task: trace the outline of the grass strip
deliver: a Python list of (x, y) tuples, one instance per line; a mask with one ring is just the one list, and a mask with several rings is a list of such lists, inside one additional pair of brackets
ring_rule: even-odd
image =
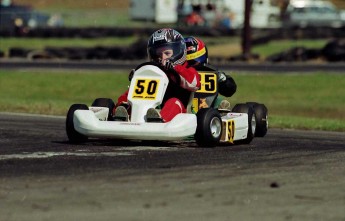
[[(341, 74), (325, 73), (303, 74), (296, 73), (292, 74), (264, 74), (242, 73), (233, 73), (232, 75), (237, 83), (238, 89), (235, 95), (228, 99), (232, 105), (249, 101), (254, 101), (265, 104), (269, 111), (269, 123), (270, 127), (305, 129), (339, 131), (345, 131), (345, 86), (345, 76)], [(116, 71), (67, 70), (0, 70), (0, 112), (18, 112), (60, 115), (65, 115), (70, 105), (74, 103), (83, 103), (90, 105), (95, 98), (103, 97), (112, 98), (115, 102), (117, 97), (128, 88), (128, 70)]]

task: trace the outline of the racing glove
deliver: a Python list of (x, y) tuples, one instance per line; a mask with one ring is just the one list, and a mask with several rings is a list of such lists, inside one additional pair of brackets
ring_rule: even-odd
[(218, 80), (219, 82), (223, 82), (226, 81), (226, 76), (224, 72), (219, 71), (218, 74)]
[(174, 66), (175, 66), (171, 60), (167, 59), (165, 64), (164, 69), (168, 71), (173, 71), (174, 70)]

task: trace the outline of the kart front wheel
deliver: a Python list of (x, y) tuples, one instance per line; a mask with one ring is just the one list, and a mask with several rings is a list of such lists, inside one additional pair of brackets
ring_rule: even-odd
[(239, 113), (247, 113), (248, 117), (248, 128), (247, 135), (246, 139), (237, 141), (234, 143), (241, 144), (249, 144), (253, 139), (255, 135), (256, 125), (256, 119), (255, 115), (254, 110), (250, 105), (246, 104), (236, 104), (232, 110), (232, 112)]
[(114, 101), (112, 99), (108, 98), (98, 98), (96, 99), (95, 99), (91, 106), (98, 107), (106, 107), (109, 109), (108, 118), (107, 116), (108, 121), (113, 121), (113, 113), (115, 106)]
[(73, 143), (81, 143), (87, 141), (88, 137), (82, 134), (75, 130), (73, 121), (74, 113), (77, 110), (88, 110), (88, 106), (84, 104), (73, 104), (69, 109), (66, 119), (66, 131), (69, 141)]
[(219, 142), (221, 138), (222, 132), (222, 123), (221, 116), (218, 111), (212, 108), (201, 108), (197, 113), (197, 127), (196, 131), (195, 136), (196, 143), (200, 146), (205, 147), (212, 147), (216, 146)]

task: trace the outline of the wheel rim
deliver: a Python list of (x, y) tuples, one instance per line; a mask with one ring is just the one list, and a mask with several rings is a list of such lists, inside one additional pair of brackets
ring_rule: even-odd
[(266, 124), (266, 129), (268, 129), (268, 118), (267, 114), (265, 118)]
[(220, 122), (219, 118), (216, 117), (212, 118), (212, 119), (210, 123), (210, 127), (212, 136), (215, 138), (219, 137), (219, 136), (221, 132), (221, 120)]
[(255, 134), (256, 128), (256, 120), (254, 114), (251, 119), (251, 124), (252, 134)]

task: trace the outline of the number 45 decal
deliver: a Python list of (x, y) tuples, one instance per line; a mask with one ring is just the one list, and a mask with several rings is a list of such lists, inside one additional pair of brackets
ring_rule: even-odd
[(147, 99), (152, 100), (156, 99), (157, 91), (159, 83), (159, 80), (145, 79), (137, 79), (136, 83), (135, 84), (135, 89), (134, 89), (132, 98), (141, 99)]
[(199, 90), (196, 92), (203, 93), (215, 93), (217, 89), (217, 77), (216, 73), (205, 73), (199, 72), (199, 74), (201, 78), (201, 86)]

